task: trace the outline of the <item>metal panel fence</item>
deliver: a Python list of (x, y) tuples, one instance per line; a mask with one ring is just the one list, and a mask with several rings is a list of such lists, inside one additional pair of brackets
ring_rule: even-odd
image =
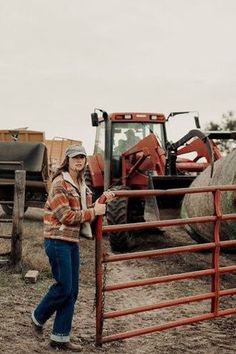
[[(220, 241), (220, 226), (222, 222), (236, 220), (236, 213), (228, 214), (223, 215), (221, 205), (221, 193), (227, 191), (236, 191), (236, 186), (230, 185), (216, 186), (197, 188), (188, 188), (172, 190), (124, 191), (115, 192), (117, 197), (137, 197), (182, 195), (186, 193), (201, 193), (210, 192), (213, 194), (214, 210), (214, 215), (194, 217), (195, 218), (165, 220), (150, 222), (103, 226), (102, 216), (98, 218), (96, 229), (96, 287), (97, 291), (96, 298), (96, 344), (101, 345), (108, 342), (120, 340), (161, 331), (205, 320), (213, 319), (217, 317), (230, 315), (236, 313), (236, 307), (225, 309), (220, 309), (219, 302), (220, 298), (222, 297), (236, 294), (236, 288), (221, 290), (220, 281), (221, 274), (236, 272), (236, 265), (220, 267), (220, 250), (226, 248), (236, 247), (236, 240)], [(214, 229), (213, 242), (198, 244), (139, 252), (120, 254), (109, 254), (104, 245), (103, 238), (103, 234), (113, 232), (143, 230), (148, 230), (159, 227), (181, 226), (196, 223), (214, 223)], [(212, 253), (212, 264), (211, 268), (207, 269), (168, 275), (152, 278), (107, 285), (104, 282), (104, 269), (108, 263), (118, 262), (127, 260), (157, 257), (168, 255), (188, 253), (202, 251), (210, 250)], [(106, 312), (104, 306), (104, 298), (105, 294), (119, 290), (171, 282), (176, 281), (193, 279), (195, 280), (203, 276), (207, 276), (211, 277), (211, 291), (206, 293), (183, 297), (155, 304), (120, 310)], [(205, 300), (210, 300), (210, 307), (208, 312), (200, 315), (186, 318), (182, 318), (175, 321), (120, 333), (116, 333), (108, 336), (103, 336), (103, 325), (104, 321), (114, 318), (149, 311), (172, 307), (179, 305), (199, 302)], [(99, 201), (104, 203), (104, 196), (102, 196)]]

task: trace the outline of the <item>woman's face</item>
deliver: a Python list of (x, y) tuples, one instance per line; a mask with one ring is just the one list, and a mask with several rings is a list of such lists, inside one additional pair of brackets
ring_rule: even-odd
[(69, 159), (69, 171), (72, 171), (78, 173), (82, 171), (85, 167), (86, 161), (86, 157), (83, 155), (77, 155), (77, 156), (70, 158)]

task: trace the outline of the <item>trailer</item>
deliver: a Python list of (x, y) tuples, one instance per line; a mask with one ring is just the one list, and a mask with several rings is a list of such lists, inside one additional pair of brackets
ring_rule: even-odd
[(13, 204), (15, 173), (16, 170), (26, 170), (25, 199), (25, 211), (30, 207), (43, 207), (47, 198), (48, 190), (52, 174), (61, 163), (63, 159), (66, 148), (72, 144), (81, 144), (81, 141), (77, 140), (59, 137), (55, 137), (50, 140), (45, 138), (45, 132), (29, 130), (25, 128), (10, 130), (0, 130), (0, 204), (6, 215), (11, 216), (13, 211)]

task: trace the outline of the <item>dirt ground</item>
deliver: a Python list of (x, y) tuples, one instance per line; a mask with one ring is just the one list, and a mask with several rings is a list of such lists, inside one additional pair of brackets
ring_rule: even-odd
[[(81, 239), (81, 279), (80, 294), (74, 317), (72, 338), (75, 342), (79, 341), (84, 345), (83, 353), (107, 353), (111, 354), (120, 353), (148, 354), (159, 353), (196, 353), (201, 354), (236, 353), (236, 315), (203, 322), (148, 335), (117, 342), (105, 344), (101, 347), (95, 347), (95, 312), (93, 308), (95, 291), (94, 258), (94, 241)], [(47, 260), (42, 248), (42, 211), (38, 209), (29, 209), (25, 215), (24, 230), (24, 267), (22, 275), (13, 272), (4, 266), (0, 267), (0, 353), (8, 354), (45, 353), (54, 352), (48, 348), (48, 341), (52, 324), (51, 319), (46, 325), (42, 339), (36, 337), (32, 330), (30, 320), (31, 311), (52, 282), (48, 269)], [(211, 253), (195, 253), (122, 262), (109, 264), (106, 274), (106, 284), (128, 281), (209, 268), (211, 264)], [(207, 292), (211, 290), (209, 277), (203, 277), (197, 280), (181, 281), (140, 288), (111, 292), (106, 295), (105, 302), (106, 311), (152, 304), (171, 299)], [(208, 312), (210, 311), (210, 301), (203, 302), (164, 309), (121, 318), (114, 320), (106, 320), (104, 324), (104, 336), (133, 329), (155, 325)], [(170, 228), (162, 235), (147, 233), (143, 236), (148, 241), (146, 248), (161, 248), (184, 245), (194, 243), (181, 228)], [(26, 270), (33, 267), (40, 270), (40, 277), (36, 284), (25, 283), (23, 276)], [(222, 277), (222, 289), (235, 287), (236, 281), (236, 274), (227, 274)], [(227, 266), (235, 264), (236, 254), (221, 255), (221, 266)], [(236, 306), (236, 296), (225, 297), (221, 302), (221, 309)], [(104, 244), (109, 248), (107, 239)], [(1, 249), (6, 246), (0, 243)], [(33, 246), (29, 247), (30, 242)]]

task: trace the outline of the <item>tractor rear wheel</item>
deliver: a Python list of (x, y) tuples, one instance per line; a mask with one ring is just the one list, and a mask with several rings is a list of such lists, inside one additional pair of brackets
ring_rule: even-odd
[(93, 195), (93, 203), (97, 199), (99, 198), (103, 191), (104, 190), (94, 188), (93, 184), (92, 183), (92, 179), (90, 171), (88, 167), (88, 165), (85, 169), (84, 174), (85, 182), (87, 186), (91, 191)]
[[(118, 198), (107, 204), (107, 214), (106, 216), (108, 225), (112, 225), (125, 224), (128, 222), (128, 198)], [(131, 232), (125, 231), (121, 232), (110, 233), (109, 237), (110, 241), (110, 245), (113, 252), (126, 252), (132, 249), (135, 245), (135, 241), (134, 237)], [(124, 186), (118, 186), (111, 189), (115, 191), (129, 189)]]

